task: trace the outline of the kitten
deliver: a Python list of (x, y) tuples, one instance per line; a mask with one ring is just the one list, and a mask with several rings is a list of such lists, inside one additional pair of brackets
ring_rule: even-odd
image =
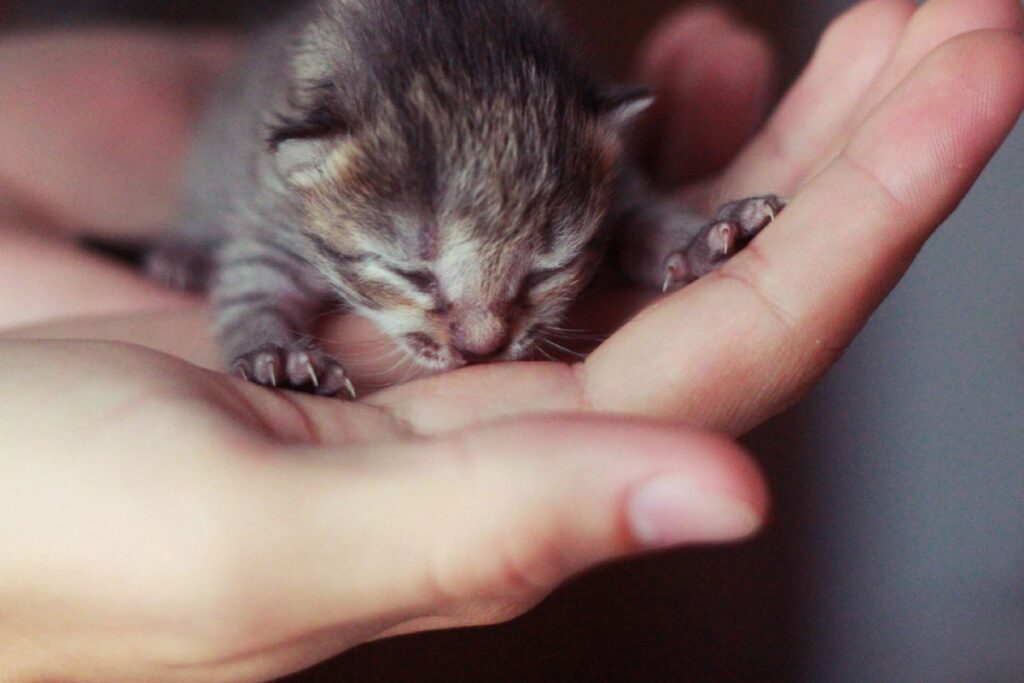
[(655, 197), (625, 157), (623, 137), (652, 100), (644, 91), (602, 86), (578, 64), (547, 17), (525, 0), (327, 0), (308, 4), (256, 41), (234, 76), (210, 107), (190, 165), (180, 228), (148, 257), (151, 274), (178, 287), (211, 290), (220, 341), (231, 368), (253, 382), (328, 395), (355, 392), (340, 363), (308, 340), (310, 321), (332, 300), (371, 320), (420, 365), (442, 371), (473, 363), (524, 358), (587, 285), (614, 241), (627, 278), (667, 289), (687, 283), (713, 270), (745, 244), (783, 207), (777, 197), (756, 198), (729, 205), (713, 224)]

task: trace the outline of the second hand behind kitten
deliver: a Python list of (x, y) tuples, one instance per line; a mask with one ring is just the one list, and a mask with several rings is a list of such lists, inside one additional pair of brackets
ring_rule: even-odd
[(151, 274), (179, 287), (211, 290), (221, 344), (231, 369), (257, 383), (330, 395), (355, 392), (340, 362), (308, 341), (311, 322), (332, 301), (370, 319), (422, 366), (444, 371), (477, 362), (524, 359), (582, 292), (611, 247), (626, 278), (663, 289), (684, 285), (717, 268), (757, 234), (784, 206), (774, 195), (729, 203), (711, 223), (655, 196), (626, 157), (623, 138), (629, 125), (652, 101), (645, 92), (598, 84), (566, 48), (550, 20), (527, 0), (326, 0), (310, 3), (254, 42), (246, 58), (212, 104), (201, 128), (188, 172), (180, 226), (148, 257)]

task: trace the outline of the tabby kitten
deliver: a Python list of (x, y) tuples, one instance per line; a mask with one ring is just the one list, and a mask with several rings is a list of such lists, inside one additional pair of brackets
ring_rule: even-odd
[(644, 91), (609, 87), (596, 82), (565, 47), (551, 20), (526, 0), (326, 0), (310, 3), (255, 41), (246, 59), (209, 108), (190, 166), (180, 228), (149, 256), (150, 273), (179, 287), (211, 290), (222, 348), (232, 369), (256, 383), (329, 395), (355, 392), (340, 362), (309, 341), (310, 324), (327, 303), (339, 301), (395, 339), (417, 364), (441, 371), (479, 362), (523, 359), (586, 287), (614, 241), (622, 271), (633, 280), (666, 288), (686, 284), (718, 267), (763, 228), (783, 205), (775, 196), (729, 204), (712, 224), (654, 196), (625, 157), (623, 138), (629, 126), (652, 100)]

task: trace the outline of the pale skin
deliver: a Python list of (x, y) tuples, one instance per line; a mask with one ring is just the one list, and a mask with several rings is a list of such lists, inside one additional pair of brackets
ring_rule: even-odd
[[(755, 467), (732, 443), (696, 429), (736, 436), (792, 404), (827, 370), (971, 184), (1024, 108), (1022, 17), (1017, 0), (933, 0), (920, 9), (900, 0), (870, 0), (835, 22), (812, 64), (765, 126), (735, 156), (723, 173), (679, 192), (702, 205), (770, 190), (792, 196), (790, 207), (740, 256), (712, 277), (641, 309), (584, 363), (481, 366), (380, 391), (355, 404), (268, 391), (220, 374), (201, 305), (142, 282), (134, 274), (76, 250), (56, 236), (78, 225), (117, 233), (160, 222), (170, 209), (179, 147), (185, 139), (196, 83), (173, 76), (227, 61), (224, 44), (118, 34), (85, 36), (68, 42), (50, 63), (88, 71), (109, 88), (108, 106), (86, 111), (72, 91), (45, 119), (7, 108), (1, 115), (18, 119), (0, 127), (0, 179), (3, 188), (0, 319), (7, 325), (33, 323), (0, 341), (0, 404), (4, 405), (0, 529), (0, 660), (13, 681), (262, 681), (294, 671), (371, 639), (449, 626), (490, 623), (521, 614), (568, 577), (598, 563), (653, 549), (741, 539), (756, 531), (766, 511), (765, 487)], [(705, 9), (670, 19), (645, 50), (640, 72), (674, 99), (703, 86), (672, 66), (694, 48), (686, 35), (718, 33), (700, 49), (721, 50), (739, 74), (766, 68), (765, 46), (728, 18)], [(54, 91), (41, 76), (18, 78), (41, 63), (29, 53), (40, 44), (27, 39), (0, 46), (2, 103)], [(655, 123), (662, 149), (680, 148), (679, 136), (722, 124), (694, 111), (667, 107)], [(336, 321), (324, 333), (358, 350), (372, 333), (357, 321)], [(352, 373), (365, 390), (393, 362), (375, 350)], [(114, 159), (108, 142), (126, 118), (150, 122)], [(755, 96), (721, 73), (721, 96), (740, 110)], [(639, 301), (633, 293), (605, 292), (586, 312)], [(732, 153), (753, 133), (751, 123), (732, 121)]]

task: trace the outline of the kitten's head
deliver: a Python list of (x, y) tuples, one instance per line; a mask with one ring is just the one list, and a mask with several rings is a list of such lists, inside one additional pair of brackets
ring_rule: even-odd
[(641, 91), (603, 91), (564, 83), (519, 69), (489, 83), (461, 82), (442, 70), (426, 68), (393, 83), (357, 115), (339, 113), (332, 86), (324, 84), (299, 116), (282, 122), (270, 138), (286, 182), (302, 207), (309, 259), (348, 303), (398, 342), (420, 365), (444, 370), (475, 362), (522, 359), (554, 327), (590, 280), (605, 251), (609, 209), (622, 154), (622, 130), (650, 101)]

